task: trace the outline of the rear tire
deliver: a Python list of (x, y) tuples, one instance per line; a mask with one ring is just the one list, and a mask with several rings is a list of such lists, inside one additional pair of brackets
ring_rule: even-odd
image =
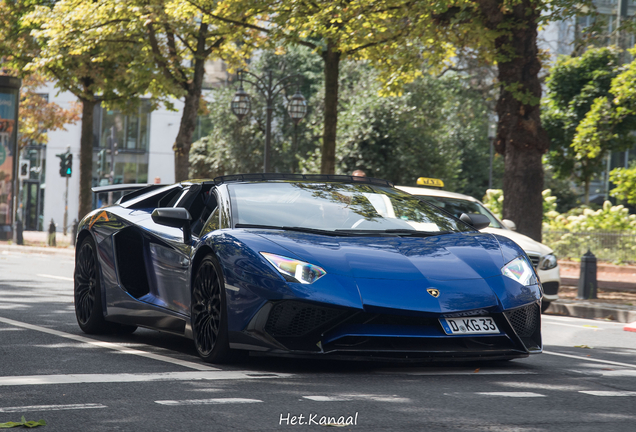
[(199, 265), (193, 282), (191, 296), (191, 321), (194, 343), (197, 352), (203, 361), (210, 363), (228, 363), (237, 361), (244, 353), (229, 348), (227, 308), (224, 285), (220, 266), (213, 255), (206, 255)]
[(88, 334), (102, 334), (112, 331), (112, 324), (105, 321), (103, 313), (99, 269), (97, 258), (97, 250), (92, 236), (87, 236), (82, 242), (77, 251), (74, 276), (74, 302), (77, 321), (82, 331)]

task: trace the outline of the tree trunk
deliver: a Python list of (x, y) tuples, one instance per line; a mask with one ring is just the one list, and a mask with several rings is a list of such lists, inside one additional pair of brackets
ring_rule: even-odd
[(509, 33), (496, 39), (496, 49), (500, 58), (498, 64), (498, 77), (501, 87), (500, 96), (496, 108), (499, 119), (495, 148), (504, 155), (505, 167), (503, 183), (504, 200), (503, 209), (503, 218), (512, 220), (517, 224), (517, 231), (541, 242), (543, 203), (542, 195), (543, 179), (542, 156), (549, 148), (549, 139), (540, 122), (540, 110), (541, 84), (538, 77), (541, 65), (537, 55), (537, 21), (539, 14), (532, 0), (522, 0), (520, 4), (515, 5), (510, 12), (504, 13), (497, 7), (488, 9), (484, 5), (491, 7), (498, 2), (484, 0), (482, 4), (482, 11), (486, 16), (492, 28), (510, 26)]
[(321, 164), (321, 174), (335, 174), (335, 162), (336, 146), (338, 109), (339, 65), (341, 58), (341, 53), (333, 50), (333, 45), (329, 42), (327, 45), (327, 50), (322, 53), (324, 64), (325, 86), (325, 106), (324, 119), (323, 140)]
[(79, 160), (80, 160), (79, 174), (80, 178), (79, 185), (80, 183), (79, 203), (78, 220), (80, 220), (92, 210), (92, 173), (93, 151), (93, 118), (94, 108), (97, 103), (95, 100), (80, 99), (82, 106), (82, 116)]
[(189, 154), (192, 142), (193, 133), (196, 127), (198, 111), (202, 92), (202, 84), (205, 72), (205, 62), (208, 55), (204, 54), (207, 31), (207, 25), (203, 24), (200, 31), (194, 65), (194, 72), (192, 80), (188, 85), (184, 103), (184, 110), (182, 115), (178, 134), (173, 147), (175, 160), (175, 182), (186, 181), (189, 177)]
[(584, 181), (584, 204), (587, 206), (589, 206), (590, 202), (590, 197), (589, 193), (590, 189), (590, 180), (591, 179), (587, 178)]
[(180, 182), (189, 179), (189, 153), (191, 146), (193, 133), (196, 126), (197, 116), (201, 94), (200, 86), (198, 93), (192, 94), (189, 91), (185, 98), (184, 110), (180, 122), (180, 128), (173, 147), (175, 164), (175, 181)]

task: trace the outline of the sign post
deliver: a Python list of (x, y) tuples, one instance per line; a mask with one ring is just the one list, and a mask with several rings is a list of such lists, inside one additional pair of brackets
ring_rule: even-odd
[(0, 240), (12, 239), (17, 243), (17, 231), (16, 220), (19, 189), (18, 168), (19, 150), (17, 141), (19, 92), (21, 85), (21, 80), (17, 78), (8, 76), (0, 76)]

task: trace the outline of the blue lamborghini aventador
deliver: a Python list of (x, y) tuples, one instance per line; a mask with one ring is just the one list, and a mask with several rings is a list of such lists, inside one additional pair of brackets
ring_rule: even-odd
[[(84, 333), (132, 332), (140, 326), (192, 338), (199, 356), (206, 362), (226, 363), (249, 351), (310, 356), (362, 357), (376, 359), (437, 359), (441, 360), (504, 359), (523, 357), (542, 351), (540, 320), (542, 288), (524, 250), (507, 238), (477, 231), (490, 223), (482, 215), (462, 214), (459, 219), (398, 189), (385, 180), (345, 176), (251, 174), (139, 188), (123, 196), (114, 205), (91, 212), (80, 222), (77, 238), (74, 296), (77, 320)], [(107, 190), (133, 188), (119, 185)]]

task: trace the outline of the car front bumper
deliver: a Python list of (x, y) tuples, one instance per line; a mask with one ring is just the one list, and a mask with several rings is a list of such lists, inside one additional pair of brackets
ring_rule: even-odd
[(544, 292), (543, 298), (544, 302), (551, 302), (556, 300), (559, 298), (558, 293), (561, 283), (559, 266), (558, 265), (554, 268), (549, 270), (545, 270), (537, 269), (537, 273), (542, 284)]

